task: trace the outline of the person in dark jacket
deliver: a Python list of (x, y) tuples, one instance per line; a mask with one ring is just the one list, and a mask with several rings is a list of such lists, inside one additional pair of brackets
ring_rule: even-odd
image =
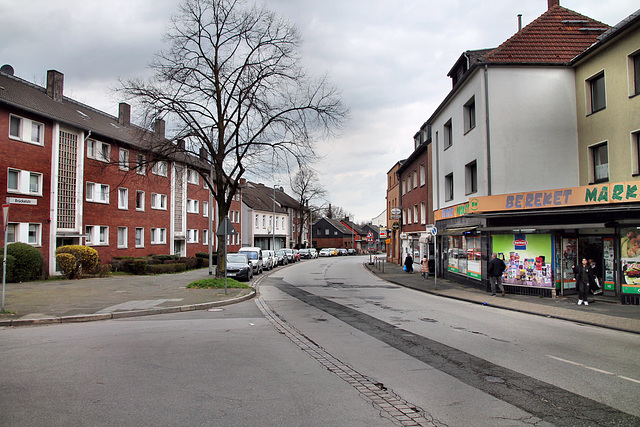
[(406, 272), (411, 273), (413, 272), (413, 259), (409, 252), (407, 255), (404, 262), (405, 270)]
[(498, 258), (496, 253), (492, 253), (492, 259), (489, 263), (487, 272), (490, 280), (492, 296), (496, 296), (496, 284), (497, 284), (502, 293), (502, 297), (506, 294), (502, 283), (502, 276), (506, 268), (505, 262)]
[(582, 305), (583, 303), (588, 306), (589, 304), (587, 300), (588, 293), (591, 286), (595, 286), (595, 279), (594, 270), (588, 262), (587, 258), (583, 258), (581, 264), (574, 267), (574, 271), (578, 293), (579, 298), (578, 305)]

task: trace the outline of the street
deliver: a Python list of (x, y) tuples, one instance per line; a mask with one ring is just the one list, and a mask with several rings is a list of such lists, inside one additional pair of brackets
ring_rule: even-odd
[(1, 329), (0, 425), (187, 425), (336, 426), (435, 425), (461, 426), (572, 425), (639, 425), (640, 415), (636, 396), (640, 395), (640, 342), (636, 335), (509, 311), (428, 295), (380, 280), (362, 267), (363, 257), (333, 257), (301, 262), (259, 278), (259, 298), (224, 308), (81, 324)]

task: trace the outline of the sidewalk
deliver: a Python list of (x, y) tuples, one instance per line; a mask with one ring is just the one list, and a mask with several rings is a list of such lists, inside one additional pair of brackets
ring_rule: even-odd
[(0, 327), (55, 323), (92, 321), (175, 312), (207, 309), (246, 300), (255, 296), (255, 289), (228, 289), (226, 296), (224, 289), (186, 289), (187, 285), (193, 281), (210, 277), (207, 269), (199, 269), (183, 273), (148, 276), (117, 276), (106, 278), (93, 278), (78, 280), (58, 280), (22, 283), (7, 283), (5, 289), (5, 314), (0, 314)]
[(529, 296), (508, 294), (504, 297), (491, 295), (482, 290), (440, 278), (435, 281), (432, 274), (428, 280), (423, 278), (418, 264), (414, 265), (415, 270), (411, 274), (404, 272), (401, 265), (386, 262), (372, 265), (365, 263), (366, 267), (380, 278), (396, 284), (444, 297), (452, 298), (489, 306), (585, 324), (628, 332), (640, 334), (640, 306), (628, 305), (623, 305), (614, 300), (590, 296), (589, 301), (590, 306), (577, 306), (577, 297), (542, 298), (535, 296)]

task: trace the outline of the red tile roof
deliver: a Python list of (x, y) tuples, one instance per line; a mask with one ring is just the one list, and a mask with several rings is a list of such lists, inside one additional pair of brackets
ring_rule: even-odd
[(484, 57), (484, 62), (495, 63), (564, 64), (568, 63), (594, 43), (599, 35), (610, 28), (610, 26), (560, 6), (553, 6), (549, 10)]

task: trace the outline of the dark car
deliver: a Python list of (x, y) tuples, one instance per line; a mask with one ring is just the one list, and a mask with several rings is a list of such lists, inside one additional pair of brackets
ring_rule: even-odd
[(292, 249), (283, 249), (288, 259), (288, 262), (291, 263), (295, 263), (297, 260), (295, 255)]
[(286, 265), (289, 263), (287, 255), (284, 250), (280, 249), (281, 250), (276, 250), (275, 252), (277, 259), (277, 265)]
[(247, 254), (245, 253), (231, 253), (226, 256), (227, 264), (226, 262), (227, 276), (240, 280), (250, 281), (253, 277), (253, 269)]
[(309, 249), (299, 249), (298, 252), (301, 259), (311, 259), (312, 257), (312, 255)]
[(349, 256), (350, 255), (356, 255), (357, 253), (357, 251), (355, 249), (351, 248), (347, 250)]

